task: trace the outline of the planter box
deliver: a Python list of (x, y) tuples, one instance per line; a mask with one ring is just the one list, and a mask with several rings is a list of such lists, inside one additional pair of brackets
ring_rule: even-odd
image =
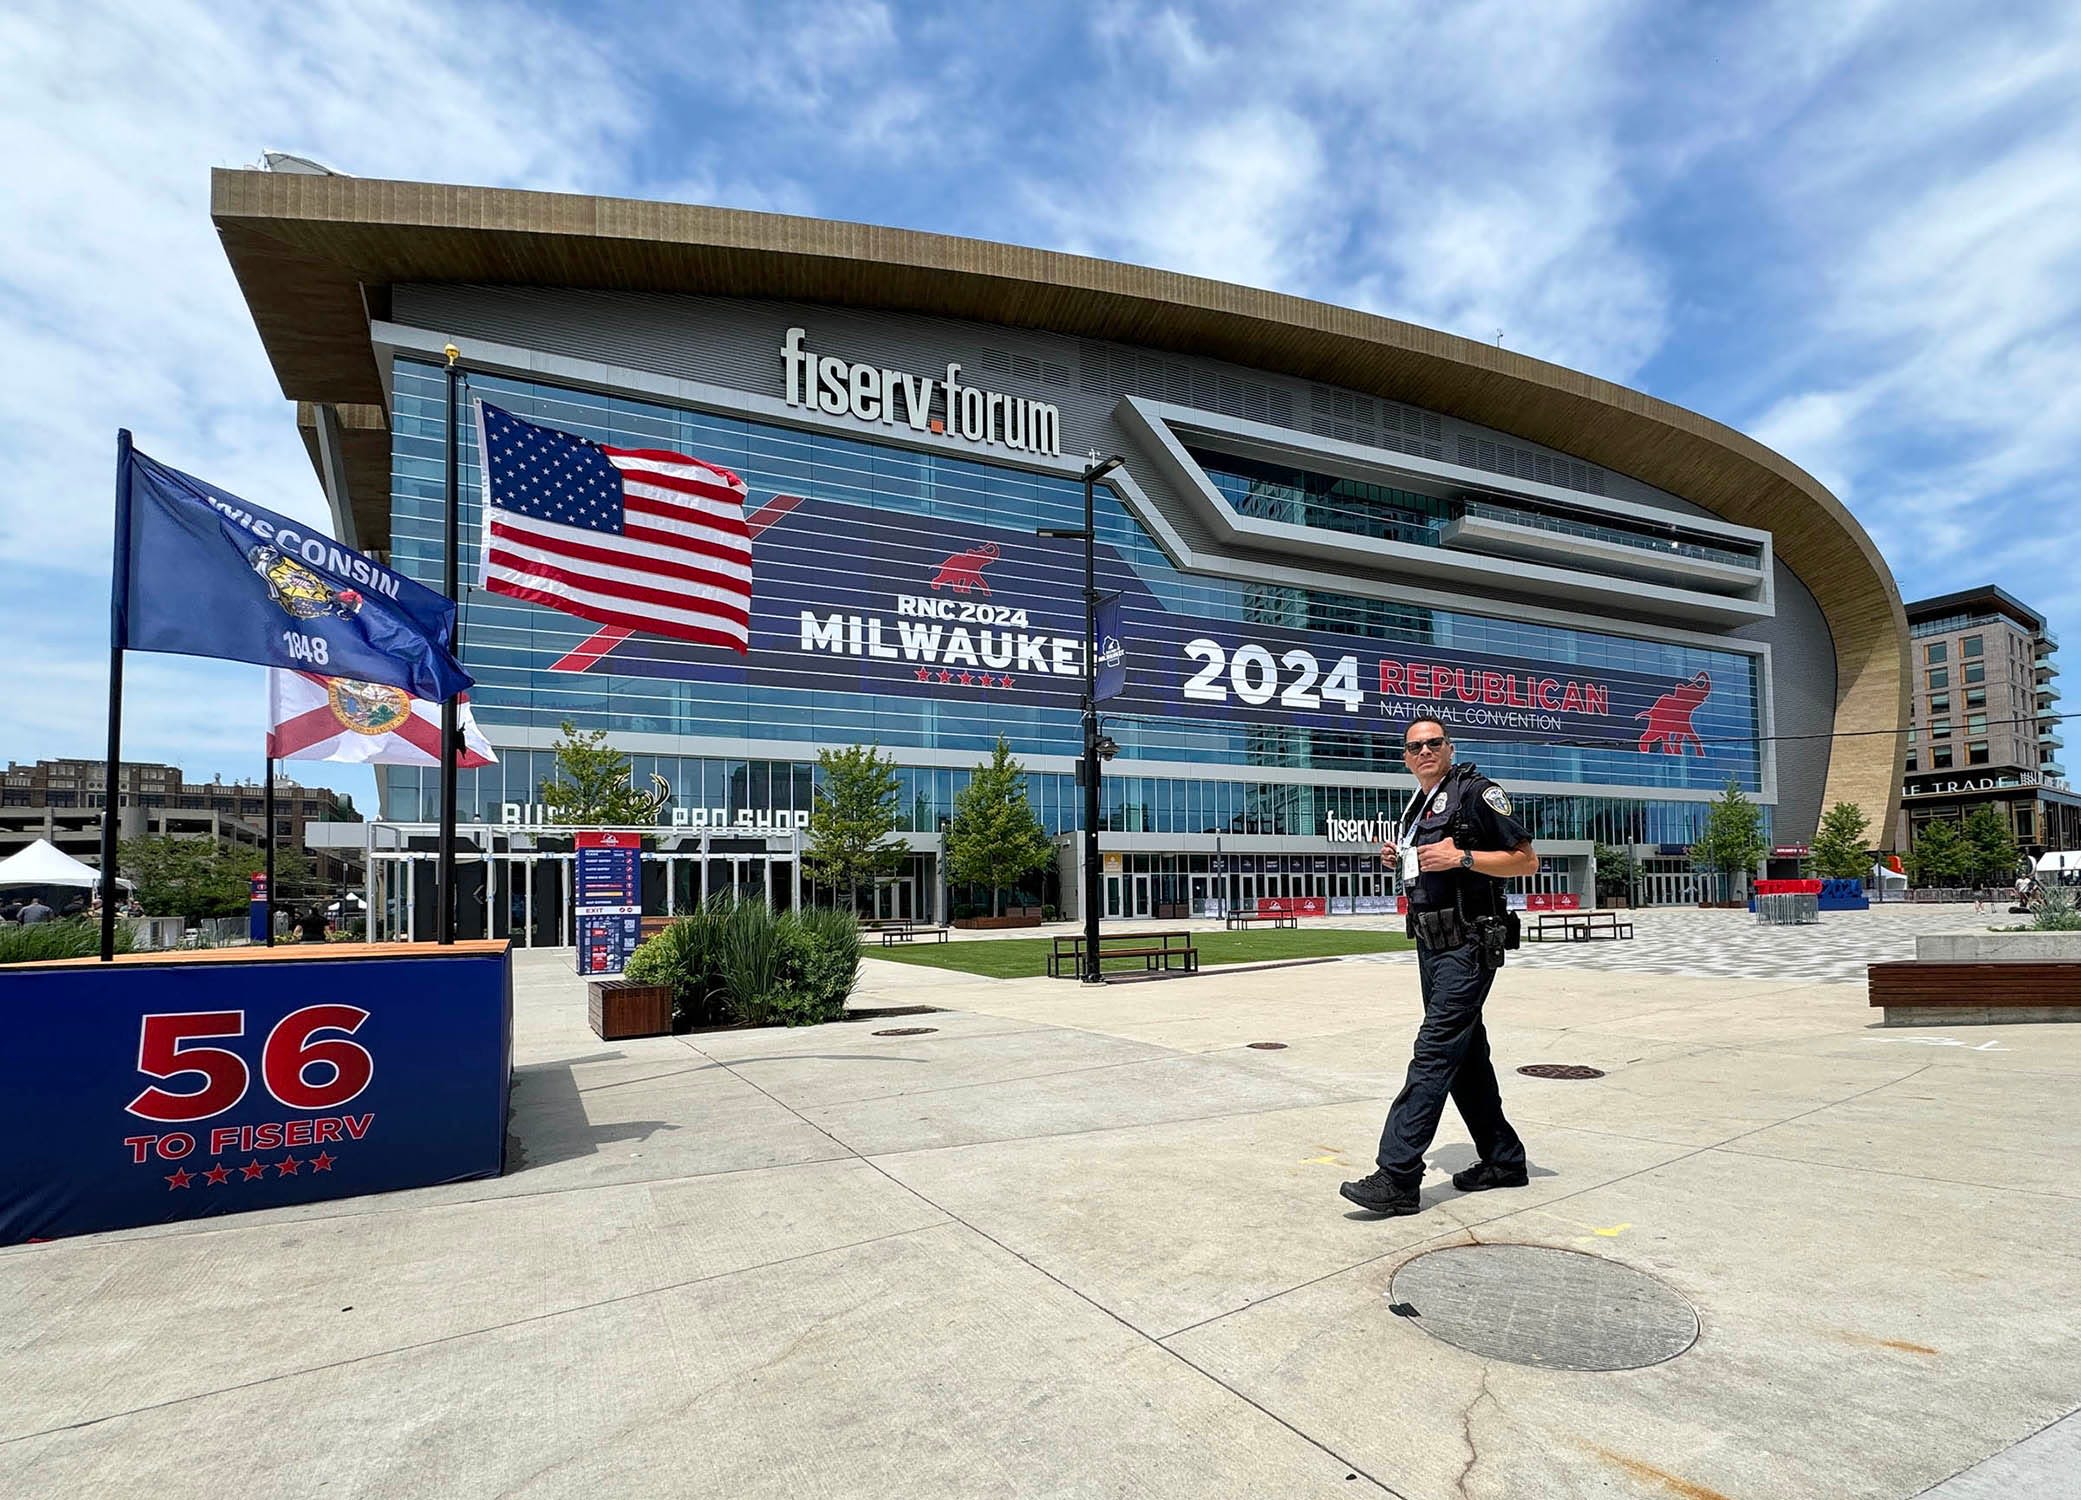
[(950, 925), (958, 929), (977, 930), (995, 930), (1015, 928), (1036, 927), (1042, 924), (1042, 917), (1036, 909), (1032, 915), (1008, 915), (993, 917), (955, 918)]
[(616, 1040), (671, 1034), (672, 992), (668, 985), (647, 985), (625, 980), (599, 980), (589, 984), (589, 1024), (601, 1040)]
[(1623, 893), (1614, 892), (1600, 897), (1598, 904), (1607, 909), (1627, 909), (1630, 905), (1629, 897)]
[(1918, 935), (1915, 961), (1870, 966), (1870, 1004), (1884, 1009), (1885, 1025), (1964, 1025), (2081, 1021), (2081, 932), (1998, 932), (1984, 931)]

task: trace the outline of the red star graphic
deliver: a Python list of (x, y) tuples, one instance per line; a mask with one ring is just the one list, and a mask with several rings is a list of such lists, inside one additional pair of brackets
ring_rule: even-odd
[(1000, 676), (1000, 685), (1008, 689), (1012, 687), (1014, 683), (1014, 679), (1009, 675)]
[(952, 675), (950, 671), (946, 669), (940, 669), (937, 673), (937, 680), (942, 683), (949, 683), (952, 679)]
[(960, 674), (959, 679), (961, 685), (968, 686), (973, 685), (974, 677), (971, 673), (965, 671)]
[(188, 1187), (192, 1179), (192, 1175), (184, 1169), (177, 1169), (175, 1173), (165, 1176), (171, 1189), (184, 1189)]
[(274, 1164), (279, 1175), (296, 1175), (300, 1164), (299, 1159), (286, 1155), (282, 1161)]
[(308, 1162), (313, 1172), (329, 1171), (335, 1159), (328, 1154), (322, 1151)]
[(931, 676), (930, 670), (926, 668), (921, 667), (915, 670), (916, 681), (925, 682), (929, 680)]
[(211, 1185), (224, 1185), (230, 1177), (230, 1170), (221, 1164), (212, 1167), (208, 1172), (201, 1174)]
[(255, 1159), (239, 1169), (243, 1174), (245, 1181), (263, 1177), (266, 1167)]

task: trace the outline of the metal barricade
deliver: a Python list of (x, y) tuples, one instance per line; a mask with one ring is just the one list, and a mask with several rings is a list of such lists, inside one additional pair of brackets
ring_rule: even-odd
[(1806, 925), (1819, 923), (1819, 896), (1812, 893), (1784, 893), (1780, 894), (1759, 894), (1755, 899), (1756, 914), (1760, 923), (1766, 925)]

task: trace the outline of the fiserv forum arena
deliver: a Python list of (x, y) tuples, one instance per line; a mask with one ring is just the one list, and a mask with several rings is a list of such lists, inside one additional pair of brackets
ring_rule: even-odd
[[(1804, 843), (1825, 805), (1848, 800), (1885, 829), (1897, 808), (1899, 738), (1906, 716), (1905, 613), (1885, 562), (1844, 506), (1797, 466), (1736, 431), (1652, 397), (1510, 351), (1347, 309), (1140, 267), (911, 231), (704, 207), (283, 172), (218, 171), (212, 215), (284, 394), (292, 399), (340, 537), (440, 586), (444, 443), (443, 345), (462, 347), (471, 392), (532, 420), (621, 446), (676, 449), (730, 468), (747, 481), (755, 558), (749, 654), (621, 631), (466, 589), (461, 627), (475, 710), (501, 764), (461, 775), (460, 810), (491, 852), (519, 856), (561, 722), (599, 729), (672, 790), (659, 821), (661, 910), (730, 883), (800, 900), (799, 840), (819, 748), (876, 743), (899, 761), (911, 859), (878, 900), (888, 915), (944, 916), (941, 832), (959, 785), (1002, 733), (1028, 767), (1033, 804), (1052, 834), (1077, 829), (1082, 547), (1035, 532), (1080, 524), (1086, 454), (1124, 456), (1098, 493), (1099, 586), (1121, 595), (1127, 689), (1105, 704), (1104, 911), (1121, 916), (1179, 916), (1223, 897), (1383, 895), (1371, 841), (1407, 798), (1398, 724), (1427, 710), (1524, 806), (1548, 864), (1533, 886), (1589, 895), (1595, 841), (1640, 854), (1644, 900), (1698, 899), (1685, 848), (1729, 779), (1762, 804), (1773, 844)], [(553, 941), (557, 882), (494, 861), (484, 921)], [(402, 845), (435, 814), (436, 773), (385, 767), (381, 811)], [(475, 435), (462, 423), (462, 556), (477, 555)], [(1047, 899), (1075, 908), (1068, 849)]]

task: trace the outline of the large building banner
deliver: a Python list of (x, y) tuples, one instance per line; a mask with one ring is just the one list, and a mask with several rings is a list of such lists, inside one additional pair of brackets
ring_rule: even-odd
[[(777, 496), (751, 513), (755, 570), (748, 656), (649, 636), (605, 631), (557, 667), (785, 688), (1074, 710), (1084, 687), (1081, 545), (1020, 532), (794, 496)], [(1112, 549), (1100, 545), (1098, 588), (1119, 595), (1117, 666), (1125, 675), (1108, 712), (1236, 724), (1389, 732), (1417, 714), (1433, 715), (1472, 738), (1560, 743), (1672, 755), (1704, 755), (1705, 743), (1692, 718), (1715, 692), (1709, 671), (1682, 678), (1407, 644), (1272, 624), (1192, 617), (1170, 608)]]

